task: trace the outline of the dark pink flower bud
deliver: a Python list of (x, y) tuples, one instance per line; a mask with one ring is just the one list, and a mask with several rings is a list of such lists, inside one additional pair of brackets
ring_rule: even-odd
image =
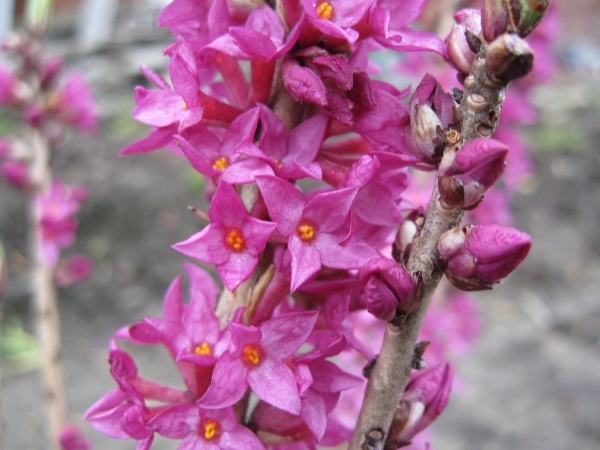
[(438, 183), (440, 194), (440, 199), (442, 206), (449, 209), (456, 208), (468, 209), (473, 208), (482, 200), (485, 193), (492, 187), (502, 174), (506, 165), (506, 158), (509, 149), (506, 145), (496, 140), (488, 138), (478, 138), (462, 146), (457, 152), (452, 163), (445, 165), (445, 159), (440, 166), (440, 177)]
[(368, 311), (379, 319), (389, 321), (400, 315), (406, 315), (412, 311), (412, 297), (415, 287), (415, 281), (408, 271), (393, 260), (385, 258), (376, 258), (371, 260), (359, 270), (359, 280), (364, 286), (364, 299)]
[(527, 255), (531, 246), (531, 236), (512, 228), (495, 225), (487, 225), (475, 226), (471, 225), (450, 230), (442, 235), (438, 244), (438, 251), (447, 264), (445, 273), (450, 282), (456, 287), (465, 291), (491, 289), (493, 284), (498, 283), (515, 269)]
[(477, 37), (481, 32), (481, 14), (479, 10), (473, 9), (464, 9), (457, 12), (454, 17), (457, 23), (453, 27), (445, 41), (447, 45), (449, 62), (460, 72), (464, 74), (468, 74), (475, 55), (469, 46), (465, 34), (467, 30)]
[(399, 445), (405, 445), (411, 441), (413, 437), (432, 423), (444, 410), (448, 402), (452, 385), (453, 377), (452, 367), (448, 362), (418, 372), (414, 372), (402, 396), (390, 429), (390, 440)]

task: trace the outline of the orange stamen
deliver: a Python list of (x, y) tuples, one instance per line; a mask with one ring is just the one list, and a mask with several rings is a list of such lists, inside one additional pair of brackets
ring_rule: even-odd
[(321, 20), (330, 20), (330, 19), (332, 15), (332, 7), (329, 3), (325, 2), (323, 3), (322, 3), (318, 6), (316, 11), (318, 15)]
[(207, 342), (205, 342), (200, 345), (195, 347), (194, 350), (194, 354), (199, 355), (212, 355), (212, 352)]
[(314, 235), (314, 228), (310, 225), (305, 224), (303, 225), (299, 225), (297, 228), (297, 232), (300, 239), (304, 241), (308, 241), (312, 239)]
[(262, 349), (256, 345), (249, 344), (245, 346), (242, 352), (242, 358), (245, 363), (249, 365), (253, 365), (254, 366), (260, 363), (262, 358)]
[(221, 171), (221, 172), (225, 170), (228, 166), (228, 165), (227, 161), (225, 157), (221, 157), (221, 158), (215, 161), (212, 166), (213, 169)]
[(214, 440), (218, 438), (221, 433), (221, 429), (220, 424), (216, 421), (212, 419), (206, 419), (201, 422), (200, 427), (200, 432), (206, 440)]
[(232, 251), (240, 252), (245, 249), (245, 241), (241, 231), (236, 229), (232, 229), (227, 232), (225, 239), (226, 244)]

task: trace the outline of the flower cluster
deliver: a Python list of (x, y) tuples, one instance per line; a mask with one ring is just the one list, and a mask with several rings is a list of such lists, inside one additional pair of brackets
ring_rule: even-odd
[[(341, 370), (336, 363), (350, 355), (373, 365), (374, 352), (353, 322), (365, 311), (398, 327), (419, 307), (423, 276), (406, 268), (416, 225), (424, 211), (422, 202), (415, 201), (413, 181), (417, 170), (439, 170), (440, 210), (476, 209), (504, 171), (509, 150), (502, 142), (483, 138), (463, 143), (458, 96), (447, 93), (433, 75), (425, 75), (413, 92), (370, 77), (376, 69), (368, 59), (369, 51), (387, 49), (403, 52), (427, 52), (449, 60), (462, 71), (476, 58), (471, 47), (453, 47), (433, 34), (408, 27), (421, 13), (424, 2), (291, 0), (265, 4), (218, 0), (199, 3), (191, 0), (173, 0), (162, 12), (157, 22), (171, 31), (176, 41), (167, 48), (168, 79), (144, 67), (142, 71), (153, 87), (137, 86), (133, 119), (152, 127), (149, 135), (123, 149), (121, 154), (143, 153), (166, 147), (189, 162), (207, 181), (208, 212), (195, 211), (210, 223), (193, 236), (173, 246), (178, 252), (215, 267), (225, 287), (222, 292), (204, 271), (187, 264), (191, 300), (184, 304), (180, 276), (170, 287), (165, 298), (163, 318), (147, 318), (118, 332), (111, 344), (110, 371), (118, 385), (88, 410), (86, 417), (98, 429), (112, 437), (136, 439), (139, 449), (150, 448), (155, 433), (181, 441), (178, 448), (310, 449), (338, 444), (351, 436), (336, 407), (343, 392), (363, 384), (363, 378)], [(439, 243), (439, 265), (457, 288), (484, 289), (508, 275), (525, 256), (530, 246), (529, 237), (510, 228), (456, 228)], [(414, 374), (399, 401), (388, 444), (404, 447), (439, 415), (447, 403), (453, 376), (449, 364), (437, 361), (435, 366)], [(182, 391), (141, 377), (131, 356), (117, 345), (121, 338), (142, 345), (165, 345), (187, 387)], [(480, 12), (457, 15), (458, 25), (475, 29), (470, 31), (482, 46)], [(466, 346), (478, 328), (459, 325)], [(511, 74), (529, 71), (526, 60), (507, 71)], [(492, 68), (495, 82), (504, 82), (507, 73)], [(462, 241), (452, 235), (463, 232)]]
[(47, 266), (55, 268), (55, 282), (61, 286), (68, 286), (86, 278), (91, 274), (92, 266), (90, 259), (82, 255), (72, 255), (60, 261), (60, 251), (74, 242), (78, 222), (72, 217), (80, 210), (80, 205), (88, 196), (87, 189), (81, 185), (67, 186), (60, 180), (52, 180), (48, 166), (50, 157), (47, 146), (58, 141), (65, 127), (70, 126), (89, 133), (95, 129), (98, 118), (97, 109), (89, 86), (80, 74), (74, 73), (61, 78), (64, 62), (59, 58), (43, 59), (39, 40), (24, 33), (10, 35), (3, 44), (2, 49), (18, 63), (13, 71), (0, 65), (0, 107), (5, 107), (22, 130), (21, 135), (0, 136), (0, 175), (13, 187), (26, 191), (32, 198), (35, 220), (41, 230), (41, 252)]

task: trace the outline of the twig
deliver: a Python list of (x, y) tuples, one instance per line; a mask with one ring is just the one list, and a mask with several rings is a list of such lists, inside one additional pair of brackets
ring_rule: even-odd
[[(374, 430), (385, 430), (385, 440), (401, 396), (410, 377), (415, 344), (432, 297), (443, 274), (436, 266), (436, 260), (438, 255), (437, 244), (442, 233), (460, 224), (464, 211), (459, 209), (447, 210), (440, 206), (437, 181), (427, 209), (423, 225), (414, 238), (407, 268), (414, 273), (419, 273), (423, 280), (423, 290), (418, 292), (420, 296), (418, 309), (408, 316), (404, 324), (398, 327), (388, 322), (380, 354), (368, 382), (365, 397), (349, 450), (362, 450), (369, 447), (369, 438)], [(485, 51), (483, 48), (472, 65), (471, 73), (465, 81), (465, 89), (459, 109), (462, 127), (461, 134), (463, 144), (478, 137), (489, 137), (496, 130), (501, 103), (504, 99), (505, 87), (496, 85), (490, 82), (485, 75)]]
[[(52, 448), (58, 449), (58, 440), (62, 427), (66, 424), (68, 416), (63, 375), (60, 339), (60, 322), (58, 310), (56, 290), (53, 279), (53, 268), (47, 262), (44, 256), (42, 243), (43, 235), (40, 219), (42, 215), (41, 206), (32, 195), (31, 200), (30, 225), (33, 265), (32, 270), (33, 292), (36, 325), (41, 348), (41, 360), (46, 403), (48, 432), (52, 443)], [(50, 192), (52, 181), (49, 163), (49, 144), (40, 131), (36, 129), (29, 129), (27, 134), (30, 138), (31, 142), (33, 158), (31, 174), (33, 182), (37, 189), (37, 194), (44, 194)]]

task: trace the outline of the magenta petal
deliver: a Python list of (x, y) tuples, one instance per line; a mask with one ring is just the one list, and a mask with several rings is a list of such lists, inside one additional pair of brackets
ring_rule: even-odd
[(150, 91), (146, 97), (135, 107), (132, 117), (140, 122), (157, 127), (165, 127), (173, 123), (178, 122), (180, 117), (184, 110), (184, 102), (181, 96), (173, 90), (161, 90), (159, 91)]
[(282, 76), (285, 87), (296, 101), (305, 101), (322, 106), (327, 105), (327, 91), (326, 87), (320, 78), (315, 72), (308, 68), (302, 67), (297, 63), (290, 60), (285, 60), (282, 66)]
[(163, 309), (163, 316), (164, 320), (168, 320), (180, 323), (183, 312), (182, 281), (182, 276), (180, 275), (172, 282), (167, 291), (164, 298)]
[(217, 187), (208, 212), (212, 223), (222, 223), (228, 228), (239, 228), (242, 222), (249, 214), (235, 189), (227, 183), (221, 182)]
[(182, 404), (169, 407), (157, 415), (148, 422), (149, 427), (161, 435), (173, 439), (181, 439), (197, 429), (200, 421), (199, 408), (193, 403)]
[(180, 54), (174, 53), (169, 64), (169, 71), (171, 80), (175, 90), (183, 99), (188, 109), (194, 107), (198, 104), (199, 96), (199, 87), (197, 75), (191, 66), (190, 67)]
[(277, 228), (280, 233), (285, 236), (289, 236), (296, 232), (296, 228), (302, 216), (306, 201), (301, 191), (292, 184), (279, 178), (273, 177), (257, 177), (256, 181), (259, 187), (272, 220), (277, 223)]
[(227, 168), (221, 177), (222, 181), (232, 184), (242, 184), (253, 183), (258, 176), (266, 176), (275, 175), (272, 169), (266, 162), (253, 158), (249, 158), (238, 161)]
[(188, 256), (210, 264), (224, 264), (229, 258), (231, 251), (226, 248), (224, 237), (226, 230), (224, 226), (219, 223), (209, 225), (200, 232), (194, 235), (187, 240), (173, 245), (174, 249)]
[(246, 251), (253, 256), (257, 256), (264, 250), (269, 239), (272, 233), (276, 228), (276, 223), (264, 221), (249, 216), (242, 221), (240, 229), (244, 237), (246, 244)]
[(224, 433), (219, 441), (220, 450), (237, 450), (241, 449), (248, 450), (264, 450), (264, 447), (261, 442), (255, 434), (247, 428), (241, 425), (236, 425), (231, 431)]
[(310, 311), (309, 312), (282, 314), (262, 323), (259, 327), (262, 333), (262, 337), (261, 345), (267, 353), (282, 359), (288, 357), (299, 348), (306, 341), (314, 326), (318, 316), (318, 311)]
[(124, 413), (130, 408), (133, 407), (129, 404), (123, 404), (112, 410), (95, 415), (88, 419), (91, 426), (107, 436), (119, 439), (127, 439), (131, 437), (121, 429), (121, 425)]
[(298, 415), (301, 410), (301, 404), (296, 385), (294, 376), (291, 370), (280, 360), (267, 355), (259, 365), (248, 372), (248, 383), (253, 391), (262, 400), (282, 410)]
[(321, 256), (321, 263), (328, 267), (340, 269), (359, 269), (369, 261), (374, 258), (379, 257), (379, 254), (374, 248), (358, 238), (351, 237), (344, 245), (339, 245), (340, 239), (332, 234), (320, 233), (314, 243), (317, 248)]
[(348, 217), (349, 212), (358, 189), (353, 187), (343, 189), (321, 193), (314, 196), (309, 202), (304, 210), (303, 218), (307, 219), (313, 223), (318, 224), (319, 233), (329, 233), (335, 231), (345, 223)]
[(247, 252), (231, 252), (229, 259), (224, 263), (216, 265), (216, 268), (224, 283), (227, 288), (232, 291), (236, 289), (240, 284), (248, 279), (256, 267), (258, 260), (258, 256), (253, 256)]
[(292, 130), (289, 134), (288, 141), (288, 154), (285, 160), (292, 159), (303, 166), (307, 166), (314, 161), (323, 141), (328, 122), (328, 118), (322, 115), (317, 115), (307, 120), (297, 127)]
[(292, 256), (292, 262), (291, 267), (292, 271), (291, 282), (291, 292), (295, 291), (301, 285), (320, 270), (321, 266), (321, 255), (319, 251), (315, 246), (305, 243), (296, 235), (292, 235), (289, 240), (288, 248)]
[(243, 397), (249, 384), (246, 378), (248, 373), (248, 369), (240, 359), (232, 358), (227, 352), (220, 357), (215, 366), (212, 377), (212, 381), (207, 391), (198, 402), (199, 406), (210, 409), (223, 408), (234, 404)]
[(304, 393), (302, 401), (302, 410), (300, 415), (308, 427), (315, 436), (318, 442), (323, 437), (327, 424), (327, 418), (325, 405), (323, 397), (310, 389)]
[(254, 30), (238, 27), (231, 27), (230, 32), (231, 36), (233, 36), (243, 51), (255, 58), (267, 60), (271, 58), (276, 53), (277, 49), (271, 40), (265, 35)]

